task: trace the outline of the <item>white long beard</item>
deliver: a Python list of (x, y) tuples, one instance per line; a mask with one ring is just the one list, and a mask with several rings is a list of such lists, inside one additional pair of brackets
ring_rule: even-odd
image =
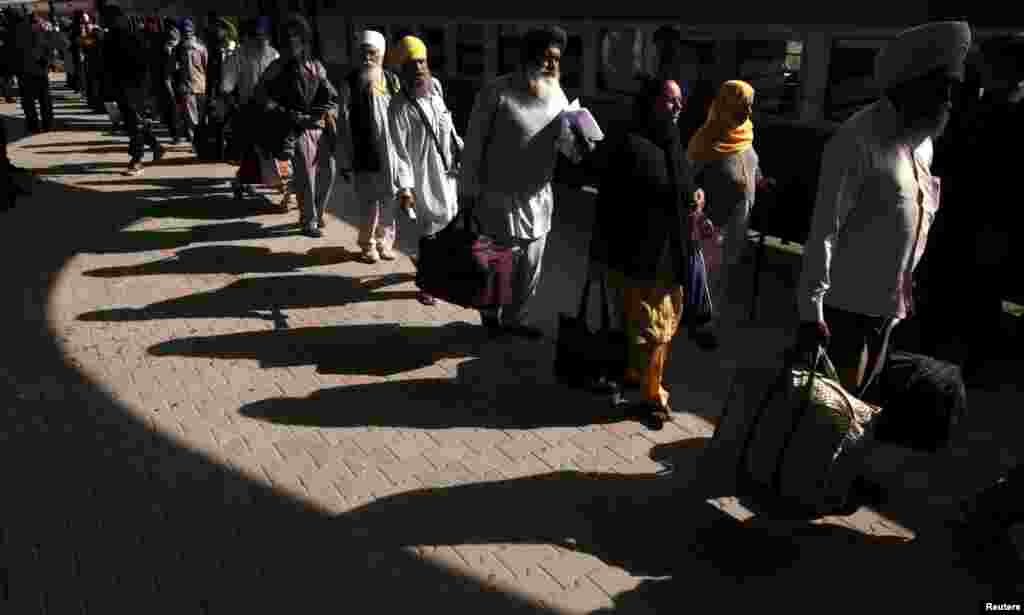
[(379, 83), (383, 77), (383, 68), (379, 66), (371, 68), (364, 67), (360, 73), (360, 79), (364, 85)]

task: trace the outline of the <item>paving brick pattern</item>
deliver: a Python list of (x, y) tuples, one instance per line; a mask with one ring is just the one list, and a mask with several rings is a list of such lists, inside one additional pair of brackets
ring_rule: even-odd
[[(227, 165), (199, 164), (182, 148), (131, 180), (116, 174), (127, 159), (124, 139), (102, 133), (69, 93), (57, 100), (64, 131), (25, 138), (10, 147), (16, 163), (38, 169), (45, 180), (29, 203), (7, 215), (4, 262), (21, 290), (5, 307), (21, 346), (7, 346), (1, 384), (12, 397), (0, 422), (9, 487), (3, 513), (4, 595), (18, 613), (224, 613), (269, 611), (310, 612), (314, 604), (349, 613), (443, 607), (460, 612), (680, 612), (658, 590), (661, 576), (677, 580), (678, 601), (710, 602), (743, 588), (761, 601), (783, 601), (798, 586), (810, 597), (853, 588), (814, 571), (840, 552), (876, 571), (918, 566), (909, 587), (974, 601), (988, 590), (954, 562), (939, 521), (958, 495), (1022, 453), (1017, 439), (1000, 432), (1010, 419), (984, 415), (965, 443), (979, 471), (956, 474), (956, 456), (914, 462), (925, 483), (908, 489), (907, 508), (820, 520), (809, 527), (829, 527), (827, 537), (792, 539), (802, 554), (762, 576), (733, 573), (695, 546), (717, 535), (719, 556), (748, 561), (773, 550), (759, 528), (734, 537), (752, 513), (732, 495), (704, 449), (738, 366), (770, 370), (786, 337), (786, 290), (781, 280), (768, 279), (763, 321), (739, 325), (718, 355), (703, 355), (680, 338), (668, 374), (678, 420), (658, 433), (610, 414), (606, 400), (559, 387), (550, 375), (557, 312), (572, 311), (582, 278), (589, 215), (586, 198), (563, 191), (536, 318), (550, 335), (543, 343), (485, 338), (473, 312), (446, 304), (426, 308), (417, 302), (409, 258), (369, 266), (356, 260), (351, 192), (340, 184), (324, 239), (312, 240), (285, 227), (298, 217), (230, 201)], [(1020, 394), (1004, 391), (977, 395), (1003, 408)], [(675, 478), (657, 479), (658, 458), (677, 462)], [(940, 502), (922, 514), (921, 493)]]

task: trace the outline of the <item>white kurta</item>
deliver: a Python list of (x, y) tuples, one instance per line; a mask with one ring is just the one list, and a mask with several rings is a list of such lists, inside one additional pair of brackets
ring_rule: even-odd
[[(455, 175), (447, 170), (431, 134), (436, 135), (450, 170), (452, 163), (453, 140), (458, 147), (462, 147), (462, 139), (457, 135), (450, 112), (445, 105), (440, 83), (434, 78), (434, 93), (428, 97), (411, 100), (404, 95), (396, 96), (390, 107), (390, 134), (394, 157), (394, 191), (412, 190), (416, 200), (416, 212), (425, 233), (431, 234), (440, 230), (452, 220), (457, 212), (457, 181)], [(429, 123), (429, 129), (423, 122), (424, 115)], [(422, 115), (413, 105), (418, 105), (423, 111)]]
[[(376, 92), (372, 95), (374, 132), (378, 150), (381, 154), (381, 171), (374, 173), (360, 172), (355, 174), (354, 187), (359, 198), (365, 201), (391, 201), (394, 197), (392, 174), (394, 166), (389, 127), (389, 115), (388, 111), (392, 97), (389, 93)], [(338, 169), (352, 169), (353, 147), (350, 126), (351, 98), (352, 94), (346, 81), (339, 86), (340, 111), (338, 122), (340, 137), (336, 155), (338, 159)]]
[(940, 204), (940, 181), (930, 171), (934, 147), (930, 138), (914, 144), (903, 142), (901, 120), (890, 102), (884, 98), (850, 118), (827, 144), (824, 153), (810, 234), (805, 245), (798, 301), (801, 320), (810, 321), (823, 319), (823, 304), (860, 314), (904, 318), (912, 309), (911, 281), (913, 272), (924, 253), (929, 230)]
[(484, 224), (503, 225), (503, 231), (518, 239), (537, 239), (550, 231), (554, 206), (552, 184), (557, 154), (563, 137), (562, 112), (569, 104), (564, 92), (559, 89), (546, 99), (539, 99), (528, 92), (522, 75), (517, 73), (499, 77), (479, 93), (470, 120), (460, 176), (460, 191), (468, 197), (479, 197)]

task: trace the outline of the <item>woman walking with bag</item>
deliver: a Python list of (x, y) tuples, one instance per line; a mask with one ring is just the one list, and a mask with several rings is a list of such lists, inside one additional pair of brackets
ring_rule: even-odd
[[(714, 226), (722, 230), (724, 237), (721, 262), (709, 276), (714, 304), (721, 306), (726, 301), (729, 272), (740, 260), (747, 238), (750, 216), (754, 204), (757, 189), (772, 184), (761, 175), (757, 153), (753, 147), (754, 133), (751, 117), (754, 95), (754, 88), (744, 81), (733, 80), (724, 82), (712, 104), (706, 121), (689, 142), (687, 156), (698, 184), (706, 190), (708, 202), (707, 214)], [(691, 329), (691, 334), (702, 348), (713, 348), (717, 346), (717, 331), (718, 317), (700, 329)]]
[(610, 143), (596, 165), (604, 170), (598, 201), (591, 250), (592, 274), (605, 270), (627, 336), (627, 366), (624, 385), (641, 387), (641, 399), (636, 408), (649, 427), (657, 429), (672, 418), (668, 393), (661, 384), (670, 344), (681, 321), (684, 303), (684, 285), (688, 275), (688, 241), (690, 215), (702, 208), (703, 195), (696, 190), (689, 173), (675, 124), (684, 106), (681, 88), (675, 81), (648, 79), (634, 104), (633, 125), (620, 139)]

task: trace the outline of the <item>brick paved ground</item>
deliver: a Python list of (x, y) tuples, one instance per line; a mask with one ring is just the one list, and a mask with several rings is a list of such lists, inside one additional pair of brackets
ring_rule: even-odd
[[(109, 137), (102, 117), (88, 114), (71, 93), (60, 89), (56, 105), (62, 130), (12, 143), (10, 156), (42, 177), (35, 195), (4, 216), (2, 255), (12, 292), (0, 308), (10, 326), (0, 361), (0, 431), (7, 488), (1, 510), (2, 595), (13, 613), (202, 613), (335, 611), (396, 613), (415, 608), (456, 612), (665, 613), (708, 605), (775, 604), (794, 610), (888, 608), (896, 603), (949, 610), (995, 597), (993, 589), (959, 562), (947, 524), (953, 496), (966, 493), (1021, 457), (1018, 386), (971, 392), (973, 413), (965, 435), (948, 455), (891, 462), (892, 501), (882, 510), (783, 526), (759, 520), (732, 495), (720, 453), (704, 454), (734, 374), (745, 380), (770, 368), (789, 333), (792, 259), (778, 254), (768, 263), (761, 319), (738, 325), (717, 355), (701, 354), (680, 338), (668, 373), (678, 420), (658, 433), (610, 415), (604, 400), (558, 387), (550, 377), (553, 344), (482, 338), (473, 313), (447, 304), (428, 309), (416, 302), (409, 259), (369, 266), (356, 262), (349, 189), (339, 189), (324, 239), (307, 239), (288, 226), (298, 214), (269, 214), (255, 202), (234, 203), (226, 183), (234, 168), (199, 163), (181, 148), (137, 179), (117, 174), (127, 161), (125, 137)], [(582, 279), (589, 214), (586, 197), (563, 191), (536, 315), (552, 337), (558, 311), (571, 311)], [(680, 471), (671, 479), (655, 478), (659, 460), (673, 460)]]

